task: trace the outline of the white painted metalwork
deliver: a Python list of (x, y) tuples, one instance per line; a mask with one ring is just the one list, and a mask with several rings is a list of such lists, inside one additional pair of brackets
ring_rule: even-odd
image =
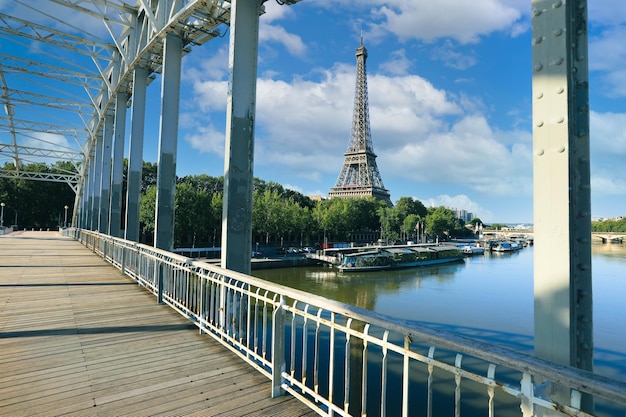
[[(597, 403), (607, 403), (616, 410), (626, 411), (626, 383), (612, 380), (580, 369), (558, 364), (493, 345), (381, 315), (164, 251), (98, 233), (66, 228), (65, 233), (72, 235), (145, 288), (156, 294), (161, 291), (164, 302), (194, 323), (200, 330), (216, 339), (271, 380), (273, 395), (289, 392), (323, 415), (385, 415), (393, 405), (401, 404), (401, 415), (414, 415), (418, 406), (430, 416), (440, 415), (442, 406), (446, 414), (459, 415), (468, 400), (483, 399), (484, 409), (477, 412), (496, 416), (502, 407), (517, 408), (523, 416), (533, 416), (545, 410), (556, 410), (557, 415), (590, 416), (595, 414), (579, 410), (581, 394), (593, 395)], [(572, 393), (567, 401), (558, 403), (543, 396), (545, 385), (538, 385), (544, 381), (566, 387)], [(425, 398), (418, 404), (409, 400), (417, 396)], [(392, 385), (403, 389), (388, 390)], [(369, 402), (364, 397), (377, 399)]]
[[(533, 131), (534, 223), (534, 310), (535, 354), (548, 360), (593, 371), (593, 331), (591, 239), (590, 157), (587, 28), (587, 0), (532, 0), (532, 57)], [(571, 396), (566, 387), (551, 386), (552, 396), (566, 400)], [(584, 409), (593, 409), (592, 401), (584, 396)]]
[[(230, 2), (225, 0), (170, 0), (125, 2), (120, 0), (51, 0), (45, 10), (38, 10), (30, 1), (16, 0), (7, 5), (8, 13), (0, 13), (0, 39), (5, 43), (30, 51), (29, 58), (0, 54), (0, 102), (6, 110), (0, 117), (0, 165), (12, 160), (16, 170), (0, 170), (0, 176), (60, 181), (70, 184), (78, 196), (78, 202), (91, 196), (84, 196), (86, 167), (92, 165), (93, 149), (104, 128), (106, 116), (126, 106), (117, 106), (118, 98), (124, 96), (129, 99), (133, 93), (132, 84), (135, 68), (147, 70), (146, 84), (162, 71), (165, 38), (172, 33), (182, 40), (181, 54), (189, 53), (191, 49), (223, 34), (230, 22)], [(61, 159), (62, 155), (42, 151), (58, 148), (57, 144), (40, 141), (46, 135), (54, 135), (59, 141), (72, 140), (67, 151), (77, 163), (77, 171), (63, 176), (49, 176), (43, 179), (40, 174), (24, 172), (22, 168), (25, 163), (43, 158)], [(43, 91), (37, 94), (12, 87), (25, 80)], [(38, 141), (39, 153), (25, 152), (25, 140)], [(69, 14), (79, 14), (81, 19), (65, 19)], [(75, 210), (85, 209), (85, 203), (75, 204)], [(48, 120), (41, 117), (42, 109), (47, 109)], [(80, 21), (80, 27), (67, 23)]]

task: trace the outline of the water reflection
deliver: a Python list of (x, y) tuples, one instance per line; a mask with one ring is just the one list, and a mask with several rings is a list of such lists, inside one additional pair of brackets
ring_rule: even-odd
[[(459, 263), (429, 267), (364, 273), (342, 273), (328, 267), (291, 268), (253, 271), (254, 275), (267, 280), (390, 316), (437, 328), (445, 329), (477, 339), (503, 345), (532, 355), (534, 331), (533, 246), (513, 253), (489, 254), (468, 258)], [(594, 368), (597, 373), (623, 381), (626, 374), (626, 334), (622, 321), (626, 314), (626, 278), (626, 244), (598, 244), (592, 246), (594, 345)]]
[(462, 261), (449, 264), (418, 268), (356, 273), (343, 273), (333, 268), (321, 266), (317, 267), (286, 268), (280, 269), (253, 271), (253, 275), (277, 283), (366, 309), (374, 311), (380, 296), (392, 296), (397, 295), (408, 289), (412, 291), (420, 289), (426, 280), (433, 280), (439, 283), (451, 282), (467, 265)]
[(626, 263), (626, 244), (622, 243), (622, 244), (613, 243), (599, 244), (592, 244), (592, 255), (596, 255), (603, 258), (611, 258), (619, 262)]

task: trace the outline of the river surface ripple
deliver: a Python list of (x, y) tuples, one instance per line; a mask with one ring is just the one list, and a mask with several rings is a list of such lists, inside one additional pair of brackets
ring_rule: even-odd
[[(503, 345), (532, 355), (533, 347), (533, 246), (511, 254), (487, 254), (465, 259), (464, 262), (433, 267), (377, 272), (343, 274), (330, 267), (304, 267), (252, 271), (253, 275), (277, 283), (394, 317), (442, 328), (470, 337)], [(626, 317), (626, 245), (620, 244), (593, 245), (592, 273), (593, 277), (594, 357), (594, 372), (621, 380), (626, 380), (626, 327), (623, 322)]]

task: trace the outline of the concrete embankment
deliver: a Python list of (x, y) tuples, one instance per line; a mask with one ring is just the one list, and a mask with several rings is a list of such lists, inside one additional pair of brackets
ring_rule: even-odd
[(280, 268), (287, 267), (310, 266), (315, 265), (318, 263), (316, 260), (310, 259), (303, 257), (286, 257), (282, 258), (252, 258), (251, 268), (252, 270), (261, 269)]
[[(280, 258), (253, 258), (251, 261), (251, 269), (254, 270), (262, 269), (281, 268), (290, 267), (311, 266), (319, 264), (319, 261), (302, 257), (284, 257)], [(196, 260), (218, 265), (220, 264), (220, 259), (206, 259), (200, 258)]]

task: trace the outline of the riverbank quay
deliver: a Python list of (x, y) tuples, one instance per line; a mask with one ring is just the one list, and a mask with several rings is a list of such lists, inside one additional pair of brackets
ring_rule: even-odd
[(194, 416), (312, 416), (317, 414), (292, 396), (271, 397), (271, 385), (267, 378), (213, 339), (200, 333), (195, 325), (167, 305), (158, 305), (153, 295), (76, 241), (53, 232), (14, 232), (0, 238), (0, 416), (167, 415)]
[[(303, 255), (298, 256), (294, 256), (278, 258), (251, 258), (251, 269), (254, 270), (268, 269), (297, 267), (312, 266), (318, 264), (318, 261), (308, 258)], [(198, 260), (209, 264), (218, 266), (222, 263), (220, 259), (205, 259), (199, 258)]]

